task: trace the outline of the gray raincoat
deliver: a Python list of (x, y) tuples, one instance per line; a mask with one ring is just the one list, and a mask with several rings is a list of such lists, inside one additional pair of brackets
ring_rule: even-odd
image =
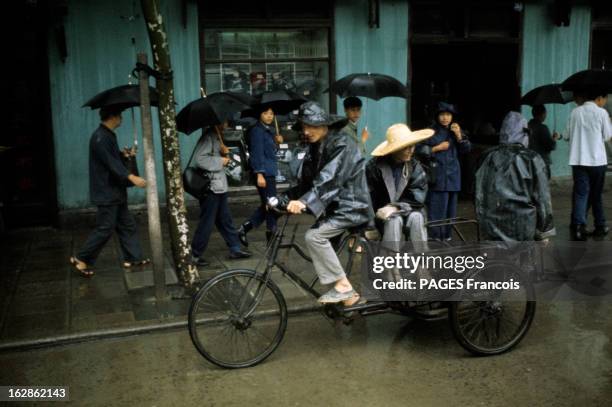
[(525, 241), (542, 240), (555, 235), (551, 200), (545, 162), (537, 153), (524, 147), (520, 143), (496, 146), (484, 152), (476, 175), (475, 200), (476, 214), (479, 221), (483, 239), (500, 241)]
[(359, 147), (350, 135), (330, 128), (328, 135), (320, 143), (310, 144), (299, 171), (298, 185), (288, 190), (285, 198), (298, 199), (303, 202), (314, 216), (321, 222), (328, 221), (339, 227), (351, 227), (371, 222), (374, 216), (370, 201), (370, 197), (366, 180), (365, 167), (366, 162), (360, 151)]

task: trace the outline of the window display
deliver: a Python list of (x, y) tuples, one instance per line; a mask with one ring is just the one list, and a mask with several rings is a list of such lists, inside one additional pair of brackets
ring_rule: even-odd
[[(295, 92), (307, 99), (319, 102), (325, 109), (329, 110), (331, 94), (322, 92), (329, 87), (330, 60), (328, 50), (328, 28), (281, 29), (277, 30), (212, 28), (203, 30), (204, 68), (204, 87), (207, 93), (222, 91), (241, 92), (258, 95), (266, 91), (276, 91), (281, 90)], [(224, 141), (230, 149), (231, 164), (226, 168), (229, 184), (235, 187), (254, 184), (248, 166), (248, 150), (245, 140), (244, 133), (255, 123), (255, 119), (237, 117), (232, 125), (234, 129), (228, 129), (224, 135)], [(291, 169), (294, 153), (299, 144), (299, 135), (291, 129), (292, 114), (285, 116), (277, 116), (280, 132), (284, 138), (284, 143), (279, 146), (277, 183), (290, 183), (295, 179)]]
[(265, 91), (282, 90), (294, 91), (308, 99), (317, 101), (329, 110), (329, 94), (323, 92), (329, 85), (328, 28), (312, 28), (308, 29), (276, 30), (272, 31), (253, 29), (232, 30), (216, 29), (206, 29), (203, 36), (204, 46), (204, 82), (207, 93), (222, 91), (244, 92), (255, 95), (260, 94)]

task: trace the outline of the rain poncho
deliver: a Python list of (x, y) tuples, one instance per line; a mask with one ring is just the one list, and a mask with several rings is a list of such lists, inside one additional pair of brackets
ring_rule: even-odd
[(475, 199), (476, 213), (484, 240), (528, 241), (545, 239), (555, 234), (550, 194), (546, 171), (546, 164), (538, 154), (517, 144), (501, 145), (485, 151), (476, 174)]
[(500, 138), (499, 140), (500, 144), (508, 144), (519, 143), (526, 147), (528, 147), (529, 140), (528, 123), (521, 113), (515, 111), (511, 111), (505, 116), (500, 129)]
[(302, 201), (319, 221), (330, 221), (340, 227), (349, 227), (371, 222), (374, 216), (372, 209), (366, 178), (365, 167), (366, 162), (360, 151), (359, 147), (350, 135), (331, 128), (328, 135), (320, 143), (310, 144), (308, 150), (297, 155), (297, 160), (301, 161), (298, 171), (298, 185), (289, 189), (282, 200), (293, 199), (298, 199)]

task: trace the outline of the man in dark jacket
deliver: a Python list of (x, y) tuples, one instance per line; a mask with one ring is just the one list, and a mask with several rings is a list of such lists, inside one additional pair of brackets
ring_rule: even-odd
[(120, 126), (122, 121), (120, 108), (107, 107), (100, 110), (101, 123), (90, 139), (89, 156), (90, 200), (97, 208), (96, 226), (77, 255), (73, 256), (70, 260), (74, 267), (84, 276), (92, 276), (93, 272), (89, 267), (93, 265), (100, 252), (115, 230), (118, 234), (124, 261), (124, 267), (130, 267), (137, 264), (146, 264), (148, 260), (143, 259), (141, 247), (137, 237), (137, 225), (127, 206), (127, 187), (136, 186), (144, 189), (147, 183), (143, 178), (129, 173), (124, 162), (113, 130)]
[(424, 206), (426, 198), (428, 185), (427, 175), (418, 161), (413, 156), (416, 144), (429, 138), (433, 135), (434, 131), (429, 129), (412, 132), (405, 124), (396, 124), (388, 128), (386, 135), (386, 140), (374, 149), (372, 153), (376, 158), (369, 161), (366, 167), (367, 179), (378, 228), (383, 231), (383, 241), (390, 242), (400, 242), (404, 240), (404, 229), (409, 230), (411, 242), (427, 242), (427, 232), (425, 227)]
[(546, 172), (546, 165), (538, 154), (518, 143), (500, 145), (486, 151), (476, 172), (475, 204), (476, 214), (480, 224), (483, 239), (507, 242), (545, 240), (555, 234), (549, 185)]
[(311, 256), (315, 270), (322, 284), (335, 284), (330, 290), (319, 298), (320, 303), (331, 303), (344, 302), (345, 306), (358, 302), (359, 296), (353, 288), (329, 240), (340, 235), (349, 228), (369, 223), (373, 217), (365, 172), (365, 160), (361, 153), (360, 148), (351, 136), (336, 130), (346, 124), (345, 119), (329, 115), (316, 102), (307, 102), (299, 108), (298, 125), (310, 145), (310, 152), (302, 165), (299, 184), (287, 192), (287, 196), (291, 199), (286, 208), (290, 213), (298, 214), (307, 209), (317, 218), (317, 222), (305, 235), (306, 244)]
[(550, 153), (556, 148), (556, 141), (560, 138), (558, 133), (554, 133), (551, 135), (549, 128), (544, 123), (546, 119), (547, 113), (546, 109), (544, 105), (537, 105), (532, 108), (533, 119), (528, 122), (529, 131), (529, 140), (528, 147), (540, 155), (546, 164), (546, 169), (548, 178), (549, 180), (551, 175), (550, 168), (551, 162)]

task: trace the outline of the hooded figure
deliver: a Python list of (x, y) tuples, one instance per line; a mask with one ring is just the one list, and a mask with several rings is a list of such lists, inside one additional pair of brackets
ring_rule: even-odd
[(369, 161), (366, 167), (367, 179), (374, 211), (376, 211), (376, 222), (378, 229), (382, 231), (384, 241), (391, 242), (399, 242), (404, 240), (404, 230), (409, 231), (411, 241), (427, 241), (427, 232), (425, 226), (424, 206), (427, 194), (428, 184), (427, 176), (422, 166), (413, 156), (414, 148), (416, 144), (429, 138), (434, 134), (434, 130), (428, 129), (412, 132), (405, 124), (396, 124), (388, 128), (386, 135), (386, 141), (380, 144), (371, 154), (376, 157)]
[(373, 218), (373, 214), (365, 174), (365, 161), (355, 140), (350, 135), (337, 131), (346, 124), (346, 119), (329, 115), (316, 102), (306, 102), (300, 107), (296, 129), (301, 130), (310, 146), (300, 168), (298, 185), (287, 191), (284, 201), (291, 199), (286, 208), (291, 213), (298, 214), (307, 209), (314, 215), (317, 221), (305, 236), (306, 245), (313, 260), (313, 265), (321, 283), (335, 285), (318, 299), (322, 303), (331, 303), (344, 302), (347, 306), (359, 301), (359, 295), (354, 291), (329, 240), (344, 233), (347, 229), (369, 223)]
[(555, 235), (550, 194), (545, 161), (536, 153), (519, 144), (497, 146), (486, 151), (476, 172), (475, 203), (476, 214), (479, 221), (483, 239), (499, 241), (524, 241), (543, 240)]
[(529, 128), (528, 123), (521, 113), (514, 111), (510, 111), (503, 120), (500, 130), (500, 144), (510, 144), (519, 143), (526, 147), (529, 145)]

